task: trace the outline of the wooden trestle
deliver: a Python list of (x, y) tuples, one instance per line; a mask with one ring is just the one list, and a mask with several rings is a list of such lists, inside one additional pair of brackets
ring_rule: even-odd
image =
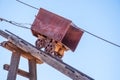
[[(37, 68), (36, 64), (40, 64), (44, 63), (40, 60), (39, 60), (28, 53), (25, 52), (19, 48), (15, 46), (15, 45), (8, 41), (5, 41), (1, 43), (1, 46), (11, 51), (12, 53), (10, 65), (6, 64), (3, 66), (4, 69), (8, 71), (7, 80), (16, 80), (16, 78), (17, 74), (27, 78), (30, 80), (37, 80), (37, 70), (36, 72)], [(23, 71), (25, 70), (18, 69), (20, 58), (21, 56), (27, 59), (28, 59), (29, 71), (30, 72)]]
[[(7, 80), (16, 80), (16, 78), (17, 74), (18, 74), (29, 79), (30, 80), (37, 80), (37, 71), (36, 64), (42, 64), (44, 62), (57, 70), (73, 80), (94, 80), (94, 79), (83, 73), (79, 71), (71, 66), (56, 58), (52, 56), (41, 50), (39, 50), (33, 45), (26, 41), (14, 34), (10, 32), (9, 31), (5, 32), (1, 30), (0, 31), (0, 35), (9, 40), (7, 41), (5, 41), (0, 44), (3, 47), (11, 51), (12, 53), (12, 55), (10, 65), (6, 64), (4, 65), (4, 69), (8, 71), (8, 73)], [(24, 71), (20, 69), (18, 69), (20, 58), (21, 56), (27, 59), (28, 59), (29, 67), (29, 72)]]

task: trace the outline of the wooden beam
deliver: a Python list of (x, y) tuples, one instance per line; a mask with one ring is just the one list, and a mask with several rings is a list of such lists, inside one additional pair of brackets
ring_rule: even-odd
[[(29, 78), (29, 73), (20, 69), (19, 68), (17, 74), (24, 77)], [(10, 65), (6, 64), (4, 64), (3, 67), (3, 69), (7, 70), (8, 71), (9, 71)]]
[(38, 50), (35, 46), (21, 38), (14, 34), (8, 31), (7, 32), (9, 33), (3, 32), (5, 31), (0, 30), (0, 35), (8, 39), (11, 43), (15, 45), (22, 50), (26, 52), (30, 52), (29, 53), (36, 58), (40, 59), (41, 61), (41, 59), (49, 65), (56, 69), (65, 75), (74, 80), (94, 80), (94, 79), (81, 72), (69, 65), (65, 63), (64, 62), (57, 59), (41, 50)]
[(28, 61), (29, 65), (29, 67), (30, 79), (28, 80), (37, 80), (37, 71), (36, 66), (37, 68), (36, 63), (34, 57), (33, 59), (29, 59)]
[(13, 52), (17, 52), (22, 54), (20, 55), (25, 58), (30, 59), (35, 58), (36, 59), (36, 63), (41, 64), (43, 63), (42, 60), (40, 60), (32, 56), (31, 54), (24, 51), (19, 48), (10, 42), (9, 41), (5, 41), (1, 43), (1, 46)]
[(11, 59), (9, 70), (7, 78), (7, 80), (16, 80), (17, 73), (18, 71), (18, 67), (20, 59), (20, 53), (13, 53)]

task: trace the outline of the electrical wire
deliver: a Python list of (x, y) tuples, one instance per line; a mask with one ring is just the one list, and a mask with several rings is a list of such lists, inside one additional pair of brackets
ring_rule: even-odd
[[(14, 21), (10, 21), (6, 19), (0, 18), (0, 21), (4, 21), (16, 26), (19, 27), (27, 29), (31, 29), (27, 27), (20, 23), (18, 23)], [(29, 23), (29, 25), (30, 25), (30, 24)]]
[[(89, 35), (93, 35), (92, 36), (97, 38), (103, 41), (115, 46), (120, 48), (120, 45), (117, 44), (105, 39), (94, 34), (84, 29), (80, 28), (79, 29), (89, 34)], [(0, 21), (5, 21), (16, 26), (27, 29), (31, 29), (27, 27), (22, 25), (23, 24), (12, 21), (9, 21), (5, 19), (1, 18), (0, 17)], [(19, 0), (15, 0), (23, 4), (28, 6), (37, 10), (39, 10), (39, 9), (35, 7), (23, 2)], [(75, 26), (77, 25), (73, 24), (71, 25)], [(77, 28), (78, 28), (78, 27), (77, 26)]]
[(110, 41), (98, 36), (90, 32), (88, 32), (88, 31), (81, 28), (80, 29), (89, 34), (99, 39), (104, 41), (105, 42), (106, 42), (115, 46), (120, 47), (120, 45), (114, 43)]
[[(73, 26), (89, 34), (90, 35), (91, 35), (103, 41), (113, 45), (117, 47), (120, 47), (120, 45), (114, 43), (110, 41), (96, 35), (84, 29), (76, 27), (76, 25), (74, 24), (72, 24)], [(4, 21), (16, 26), (19, 27), (26, 29), (31, 29), (25, 26), (20, 24), (25, 24), (23, 23), (18, 23), (14, 21), (10, 21), (2, 18), (0, 18), (0, 21)], [(33, 26), (30, 24), (29, 24), (29, 25)]]
[(39, 10), (39, 8), (37, 8), (28, 4), (23, 2), (19, 0), (15, 0), (23, 4), (28, 6), (37, 10)]
[(79, 28), (74, 24), (72, 22), (71, 26), (72, 25), (77, 28), (83, 31), (84, 32), (85, 32), (90, 35), (92, 35), (92, 36), (97, 38), (103, 41), (113, 45), (119, 47), (120, 47), (120, 45), (114, 43), (110, 41), (98, 36), (84, 29), (80, 28)]

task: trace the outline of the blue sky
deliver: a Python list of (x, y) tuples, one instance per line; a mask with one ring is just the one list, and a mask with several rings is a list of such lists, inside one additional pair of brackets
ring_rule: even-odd
[[(118, 0), (58, 0), (29, 0), (21, 0), (32, 5), (39, 8), (41, 7), (60, 15), (73, 21), (77, 26), (102, 37), (115, 43), (120, 45), (120, 35), (119, 37), (120, 31), (120, 1)], [(65, 56), (63, 57), (63, 61), (74, 67), (79, 70), (95, 79), (96, 80), (120, 80), (120, 48), (107, 43), (96, 38), (86, 33), (84, 33), (84, 34), (74, 53), (70, 51), (66, 52)], [(28, 23), (32, 24), (38, 11), (22, 4), (21, 4), (14, 0), (0, 0), (0, 17), (21, 23)], [(71, 80), (71, 79), (65, 76), (51, 67), (44, 63), (45, 64), (39, 65), (37, 65), (38, 80), (67, 80)], [(8, 30), (12, 32), (31, 43), (34, 44), (34, 43), (36, 39), (32, 34), (30, 30), (23, 29), (4, 22), (0, 22), (0, 29), (3, 30), (7, 29)], [(10, 62), (11, 52), (1, 47), (0, 48), (0, 54), (1, 52), (0, 59), (0, 80), (6, 80), (7, 76), (7, 71), (3, 70), (3, 64), (9, 64)], [(26, 59), (22, 58), (21, 59), (19, 68), (23, 69), (28, 71), (28, 64)], [(29, 80), (20, 76), (17, 76), (17, 80)], [(0, 36), (0, 42), (4, 41), (5, 39), (4, 38)], [(29, 24), (28, 27), (30, 27)]]

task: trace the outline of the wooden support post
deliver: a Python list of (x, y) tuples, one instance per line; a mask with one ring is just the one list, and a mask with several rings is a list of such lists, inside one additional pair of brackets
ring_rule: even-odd
[(29, 64), (29, 75), (30, 73), (29, 77), (30, 79), (28, 80), (37, 80), (37, 71), (36, 66), (37, 68), (36, 64), (36, 60), (33, 58), (34, 59), (30, 59), (28, 60)]
[(20, 53), (12, 53), (12, 55), (10, 65), (8, 74), (7, 79), (8, 80), (16, 80), (16, 76), (18, 71), (18, 67), (20, 59)]

